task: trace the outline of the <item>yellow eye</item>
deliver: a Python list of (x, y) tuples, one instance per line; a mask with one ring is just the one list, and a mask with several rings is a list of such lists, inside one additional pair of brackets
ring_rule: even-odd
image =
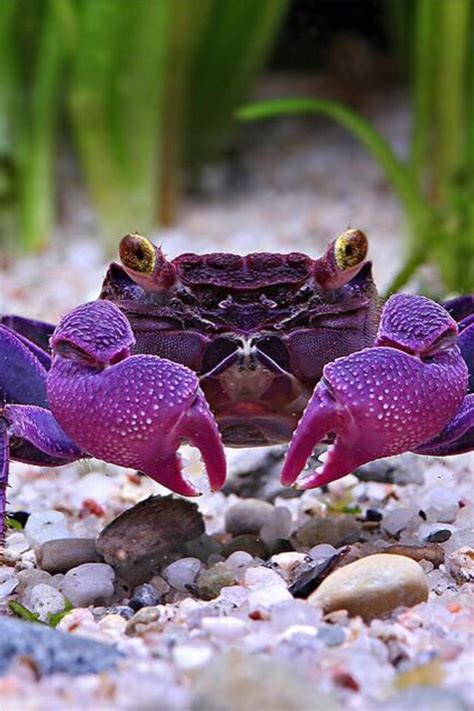
[(139, 234), (127, 234), (121, 241), (119, 247), (119, 253), (121, 261), (124, 267), (140, 274), (152, 274), (154, 270), (156, 258), (154, 245), (145, 237)]
[(337, 267), (342, 270), (347, 270), (361, 263), (366, 257), (368, 249), (368, 241), (365, 233), (357, 229), (348, 229), (337, 238), (334, 245), (334, 254)]

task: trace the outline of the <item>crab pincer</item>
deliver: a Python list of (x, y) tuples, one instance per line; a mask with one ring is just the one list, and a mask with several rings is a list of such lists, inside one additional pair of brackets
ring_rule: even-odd
[(286, 485), (294, 484), (316, 445), (323, 441), (331, 441), (324, 464), (297, 484), (304, 488), (321, 486), (352, 472), (358, 467), (372, 460), (414, 450), (440, 433), (466, 408), (468, 370), (457, 343), (458, 329), (455, 321), (443, 307), (421, 296), (395, 295), (388, 300), (383, 310), (374, 347), (337, 359), (324, 367), (322, 380), (318, 384), (294, 433), (282, 472), (282, 482)]
[(79, 446), (91, 455), (110, 462), (140, 470), (175, 492), (185, 495), (195, 495), (201, 493), (185, 476), (177, 449), (184, 440), (199, 449), (203, 458), (211, 490), (221, 488), (225, 478), (225, 460), (223, 446), (214, 418), (200, 389), (197, 375), (186, 367), (153, 355), (131, 355), (135, 340), (129, 323), (114, 304), (108, 301), (96, 301), (78, 307), (63, 317), (51, 340), (53, 359), (47, 381), (48, 399), (53, 414), (64, 430)]

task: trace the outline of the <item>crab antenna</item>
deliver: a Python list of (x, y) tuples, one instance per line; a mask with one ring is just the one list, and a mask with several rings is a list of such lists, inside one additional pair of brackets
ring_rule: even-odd
[(368, 240), (364, 232), (358, 229), (348, 229), (331, 243), (322, 257), (314, 261), (314, 276), (318, 284), (325, 290), (337, 289), (351, 280), (360, 270), (364, 263), (368, 249)]
[(145, 237), (137, 233), (131, 233), (122, 238), (119, 247), (120, 260), (127, 274), (139, 285), (147, 291), (160, 293), (168, 290), (176, 283), (176, 273), (172, 263), (167, 261), (160, 247), (156, 247), (152, 242)]

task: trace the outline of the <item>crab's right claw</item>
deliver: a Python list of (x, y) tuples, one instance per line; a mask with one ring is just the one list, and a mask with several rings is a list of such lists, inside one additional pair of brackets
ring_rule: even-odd
[(225, 481), (225, 457), (222, 443), (215, 420), (200, 389), (197, 375), (186, 367), (152, 355), (129, 355), (135, 341), (129, 323), (114, 304), (108, 301), (97, 301), (77, 308), (64, 317), (51, 340), (54, 360), (48, 376), (48, 400), (54, 416), (68, 435), (83, 449), (92, 455), (109, 462), (139, 469), (173, 491), (185, 495), (195, 495), (201, 493), (192, 481), (187, 478), (177, 451), (181, 443), (185, 441), (198, 448), (203, 458), (211, 490), (218, 490)]
[(295, 483), (314, 447), (323, 440), (333, 440), (323, 465), (300, 483), (303, 488), (310, 488), (328, 483), (349, 473), (369, 461), (413, 450), (442, 431), (461, 407), (467, 388), (467, 367), (456, 344), (457, 331), (456, 324), (443, 308), (422, 297), (397, 295), (388, 301), (383, 313), (375, 347), (338, 359), (324, 368), (324, 378), (317, 386), (293, 436), (282, 472), (282, 482), (287, 486)]

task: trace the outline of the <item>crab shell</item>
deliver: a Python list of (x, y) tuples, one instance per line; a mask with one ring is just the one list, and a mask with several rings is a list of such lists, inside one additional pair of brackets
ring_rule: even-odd
[(108, 270), (100, 297), (113, 301), (129, 320), (136, 340), (134, 352), (152, 354), (184, 365), (196, 372), (225, 444), (234, 447), (268, 445), (288, 442), (327, 363), (373, 345), (379, 317), (379, 305), (369, 263), (365, 261), (368, 240), (360, 230), (348, 230), (330, 245), (325, 255), (315, 260), (301, 253), (280, 254), (256, 253), (245, 256), (220, 253), (199, 255), (187, 253), (168, 263), (161, 250), (139, 235), (129, 235), (122, 240), (120, 251), (123, 266), (113, 263)]
[[(314, 260), (304, 254), (184, 255), (168, 262), (160, 249), (140, 235), (127, 235), (119, 245), (123, 265), (111, 264), (99, 300), (77, 307), (63, 317), (58, 327), (13, 316), (3, 316), (0, 328), (0, 538), (3, 527), (9, 459), (54, 466), (90, 456), (141, 470), (170, 489), (183, 495), (197, 495), (201, 489), (186, 476), (178, 451), (183, 440), (198, 448), (204, 461), (208, 489), (217, 490), (224, 484), (226, 465), (222, 440), (235, 447), (291, 441), (281, 475), (282, 484), (312, 488), (340, 478), (368, 461), (408, 451), (445, 456), (471, 450), (474, 446), (474, 296), (462, 296), (442, 306), (421, 296), (393, 295), (380, 312), (367, 257), (367, 239), (360, 230), (348, 230), (334, 241), (321, 258)], [(321, 442), (330, 442), (323, 465), (307, 475), (301, 473), (314, 448)]]

